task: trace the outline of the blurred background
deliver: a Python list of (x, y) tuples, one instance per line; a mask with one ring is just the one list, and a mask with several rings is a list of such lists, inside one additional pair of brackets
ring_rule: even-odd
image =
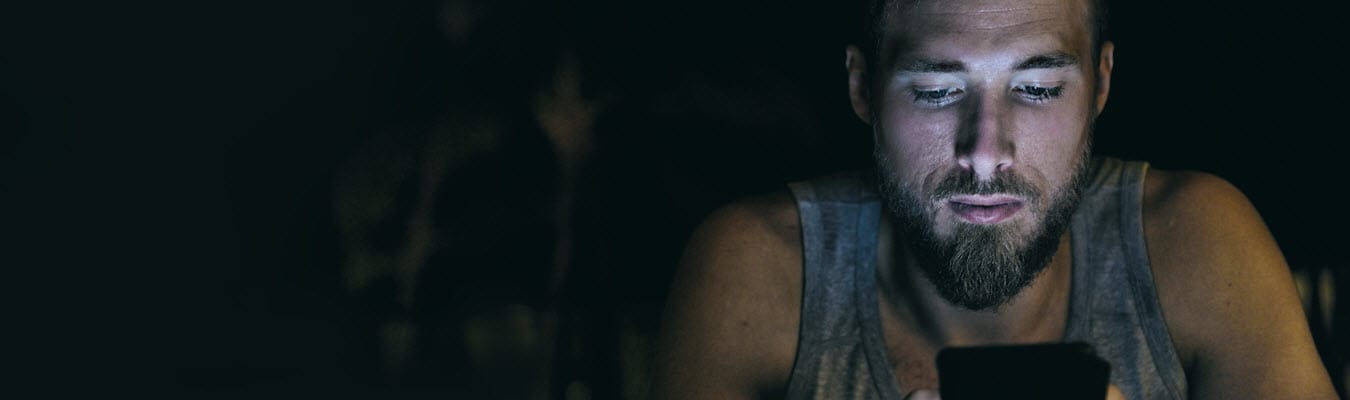
[[(506, 399), (645, 399), (657, 326), (669, 281), (689, 231), (712, 209), (739, 197), (781, 189), (786, 182), (870, 165), (870, 136), (848, 108), (842, 50), (858, 33), (858, 2), (695, 1), (656, 3), (603, 0), (335, 0), (182, 4), (49, 2), (5, 5), (0, 12), (0, 208), (9, 335), (6, 354), (21, 371), (14, 381), (53, 393), (122, 390), (207, 397), (258, 395)], [(1150, 161), (1158, 168), (1212, 171), (1242, 188), (1265, 218), (1294, 270), (1323, 359), (1343, 394), (1350, 349), (1347, 274), (1342, 150), (1348, 142), (1339, 115), (1346, 83), (1335, 70), (1332, 18), (1303, 4), (1260, 5), (1204, 0), (1162, 7), (1138, 2), (1112, 4), (1111, 22), (1117, 62), (1111, 101), (1098, 123), (1096, 153)]]

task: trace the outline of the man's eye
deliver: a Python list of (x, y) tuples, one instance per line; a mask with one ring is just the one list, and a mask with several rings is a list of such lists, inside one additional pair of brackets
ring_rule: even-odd
[(958, 88), (945, 88), (930, 90), (925, 90), (914, 88), (911, 91), (915, 102), (920, 102), (929, 105), (939, 106), (948, 104), (955, 101), (963, 91)]
[(1059, 97), (1063, 91), (1063, 86), (1051, 87), (1047, 87), (1024, 85), (1014, 87), (1014, 91), (1019, 93), (1024, 98), (1037, 103), (1041, 103), (1050, 100), (1048, 99)]

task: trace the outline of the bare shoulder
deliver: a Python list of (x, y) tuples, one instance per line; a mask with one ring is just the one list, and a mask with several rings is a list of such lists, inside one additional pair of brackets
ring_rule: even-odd
[(1186, 368), (1192, 394), (1198, 398), (1334, 398), (1328, 375), (1318, 359), (1288, 267), (1272, 235), (1249, 200), (1229, 182), (1208, 173), (1150, 170), (1145, 181), (1143, 208), (1145, 238), (1159, 296), (1172, 338)]
[(663, 320), (657, 368), (653, 389), (657, 398), (755, 398), (783, 389), (795, 356), (801, 294), (801, 238), (796, 206), (790, 194), (784, 191), (765, 196), (740, 201), (719, 209), (707, 218), (691, 237), (674, 280)]
[[(1207, 173), (1183, 171), (1177, 172), (1151, 169), (1146, 177), (1143, 202), (1143, 215), (1150, 256), (1156, 272), (1163, 276), (1187, 276), (1215, 272), (1227, 273), (1238, 272), (1225, 266), (1253, 257), (1259, 258), (1241, 264), (1270, 273), (1287, 273), (1287, 266), (1268, 230), (1253, 206), (1237, 188), (1221, 178)], [(1185, 279), (1191, 283), (1202, 283), (1206, 280)], [(1218, 270), (1208, 270), (1203, 267), (1211, 267)]]
[(784, 190), (765, 195), (743, 199), (720, 208), (703, 221), (692, 237), (689, 246), (690, 250), (698, 250), (700, 245), (710, 244), (701, 239), (733, 239), (733, 243), (754, 243), (759, 250), (769, 251), (800, 250), (800, 233), (798, 212), (792, 195), (788, 191)]

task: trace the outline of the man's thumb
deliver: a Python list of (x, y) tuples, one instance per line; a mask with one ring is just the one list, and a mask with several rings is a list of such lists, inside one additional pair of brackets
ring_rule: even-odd
[(904, 399), (907, 400), (940, 400), (940, 398), (937, 391), (929, 390), (925, 389), (921, 389), (913, 392)]

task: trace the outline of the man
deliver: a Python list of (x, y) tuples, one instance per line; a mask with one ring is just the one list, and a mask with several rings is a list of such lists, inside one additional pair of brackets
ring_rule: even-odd
[(655, 383), (657, 398), (932, 398), (938, 389), (935, 353), (946, 347), (1087, 341), (1111, 366), (1109, 394), (1126, 398), (1334, 398), (1329, 378), (1318, 360), (1285, 260), (1256, 211), (1237, 189), (1210, 174), (1150, 170), (1145, 163), (1090, 158), (1091, 126), (1108, 101), (1114, 48), (1100, 31), (1103, 7), (1088, 0), (894, 0), (874, 6), (870, 41), (847, 49), (849, 92), (856, 115), (873, 127), (876, 173), (831, 177), (791, 185), (791, 191), (735, 203), (713, 214), (692, 237), (668, 303)]

